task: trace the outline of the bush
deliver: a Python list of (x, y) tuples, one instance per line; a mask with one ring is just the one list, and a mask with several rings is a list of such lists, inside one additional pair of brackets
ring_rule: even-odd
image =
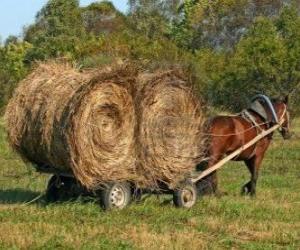
[(3, 107), (11, 96), (14, 89), (18, 81), (24, 78), (28, 71), (28, 67), (25, 61), (25, 56), (28, 51), (32, 48), (32, 45), (26, 42), (13, 42), (15, 43), (10, 43), (4, 47), (0, 47), (0, 113)]

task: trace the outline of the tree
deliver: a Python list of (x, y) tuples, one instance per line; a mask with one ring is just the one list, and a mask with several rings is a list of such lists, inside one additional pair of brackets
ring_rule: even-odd
[(18, 37), (11, 35), (7, 37), (4, 43), (5, 46), (9, 45), (10, 43), (13, 44), (17, 44), (19, 40)]
[(168, 36), (170, 32), (170, 25), (173, 20), (177, 18), (177, 9), (179, 5), (182, 1), (178, 0), (164, 0), (166, 1), (158, 0), (149, 1), (145, 0), (129, 0), (129, 4), (130, 8), (129, 15), (132, 25), (135, 30), (141, 33), (146, 34), (149, 38), (153, 38), (165, 36)]
[(126, 17), (120, 12), (116, 9), (112, 3), (107, 1), (102, 1), (104, 2), (99, 2), (93, 3), (86, 7), (81, 9), (84, 25), (86, 30), (89, 34), (91, 32), (96, 35), (106, 34), (119, 31), (125, 28), (126, 24)]
[(218, 0), (214, 1), (206, 0), (185, 0), (180, 9), (181, 14), (179, 14), (182, 18), (176, 21), (173, 26), (172, 33), (174, 39), (179, 45), (187, 48), (193, 50), (204, 48), (211, 48), (219, 50), (232, 50), (253, 23), (257, 17), (261, 16), (270, 17), (276, 17), (279, 15), (280, 11), (286, 4), (290, 4), (291, 0)]
[(12, 42), (14, 43), (9, 43), (3, 47), (0, 47), (0, 109), (6, 104), (12, 93), (14, 88), (16, 87), (17, 82), (21, 80), (26, 75), (28, 71), (28, 67), (25, 61), (25, 56), (28, 50), (31, 49), (32, 45), (26, 42)]
[(300, 19), (298, 10), (296, 5), (292, 5), (294, 6), (284, 8), (280, 16), (276, 22), (277, 29), (283, 38), (284, 43), (287, 50), (287, 54), (285, 60), (285, 80), (283, 83), (283, 87), (286, 93), (292, 93), (291, 99), (293, 108), (295, 112), (300, 111), (299, 105), (300, 103), (300, 60), (299, 62), (300, 54)]
[(239, 110), (243, 107), (247, 106), (249, 98), (258, 93), (263, 93), (272, 96), (278, 96), (284, 94), (285, 90), (284, 84), (286, 80), (285, 67), (285, 63), (287, 52), (284, 41), (279, 35), (275, 26), (271, 19), (264, 17), (259, 17), (249, 30), (247, 34), (238, 44), (234, 53), (228, 54), (228, 63), (217, 79), (209, 88), (214, 90), (215, 95), (213, 104), (222, 105), (230, 108), (234, 110)]
[(76, 51), (76, 44), (85, 36), (85, 32), (82, 19), (78, 0), (49, 0), (48, 2), (37, 15), (35, 23), (27, 28), (25, 31), (24, 40), (33, 44), (33, 48), (29, 52), (27, 56), (28, 60), (32, 61), (36, 59), (45, 60), (43, 59), (54, 57), (71, 57)]

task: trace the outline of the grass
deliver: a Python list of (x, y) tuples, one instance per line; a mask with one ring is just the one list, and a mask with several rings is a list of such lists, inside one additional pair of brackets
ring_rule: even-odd
[[(241, 163), (229, 163), (219, 172), (221, 191), (225, 191), (229, 194), (219, 198), (211, 196), (201, 198), (191, 210), (175, 209), (171, 202), (171, 196), (151, 197), (139, 204), (133, 204), (123, 211), (105, 212), (100, 209), (96, 201), (91, 200), (87, 202), (80, 199), (76, 201), (56, 204), (46, 204), (42, 199), (31, 204), (24, 204), (44, 191), (49, 176), (36, 173), (31, 166), (23, 163), (15, 154), (10, 151), (6, 141), (3, 123), (0, 126), (0, 249), (152, 249), (300, 249), (300, 140), (296, 137), (289, 141), (284, 141), (277, 135), (263, 162), (258, 185), (256, 199), (239, 196), (241, 186), (250, 178), (245, 166)], [(295, 133), (300, 133), (300, 125), (295, 127)]]

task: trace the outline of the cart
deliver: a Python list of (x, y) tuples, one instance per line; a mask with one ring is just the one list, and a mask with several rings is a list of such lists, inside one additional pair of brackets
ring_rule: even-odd
[[(263, 138), (277, 130), (283, 124), (279, 123), (264, 131), (263, 131), (250, 141), (235, 151), (225, 157), (213, 166), (204, 171), (194, 171), (183, 181), (179, 183), (173, 190), (166, 188), (162, 193), (173, 194), (173, 202), (176, 207), (189, 208), (193, 207), (197, 200), (198, 194), (196, 184), (204, 178), (222, 167), (228, 162), (233, 159), (245, 150), (253, 145)], [(101, 186), (98, 190), (94, 190), (92, 193), (100, 198), (100, 204), (105, 210), (118, 209), (123, 209), (134, 199), (139, 199), (143, 193), (149, 193), (154, 191), (137, 189), (129, 182), (111, 182)], [(71, 173), (62, 173), (58, 172), (50, 178), (46, 193), (47, 200), (54, 202), (63, 197), (71, 197), (75, 193), (85, 194), (89, 195), (91, 192), (82, 187), (78, 181), (74, 177)], [(53, 173), (53, 168), (51, 171), (45, 167), (40, 167), (38, 170), (42, 172), (49, 172)]]

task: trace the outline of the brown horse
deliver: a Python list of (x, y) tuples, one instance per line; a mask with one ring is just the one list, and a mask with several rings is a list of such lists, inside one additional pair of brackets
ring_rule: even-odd
[[(265, 107), (266, 113), (269, 119), (266, 121), (256, 113), (250, 110), (246, 110), (250, 113), (252, 120), (242, 116), (243, 115), (231, 116), (218, 116), (209, 121), (208, 126), (208, 133), (210, 136), (208, 154), (208, 164), (205, 168), (210, 168), (224, 157), (241, 147), (254, 138), (263, 130), (265, 130), (272, 126), (272, 113), (266, 104), (260, 103)], [(252, 197), (256, 192), (256, 186), (259, 170), (266, 151), (268, 148), (272, 140), (273, 133), (262, 139), (253, 146), (245, 150), (233, 160), (236, 161), (244, 161), (250, 172), (252, 179), (242, 187), (242, 194), (250, 194)], [(284, 100), (276, 100), (272, 101), (275, 113), (280, 121), (283, 121), (281, 128), (279, 130), (284, 139), (290, 139), (289, 122), (289, 114), (287, 106), (288, 102), (287, 96)], [(214, 172), (206, 178), (206, 183), (210, 183), (213, 192), (217, 192), (217, 173)]]

